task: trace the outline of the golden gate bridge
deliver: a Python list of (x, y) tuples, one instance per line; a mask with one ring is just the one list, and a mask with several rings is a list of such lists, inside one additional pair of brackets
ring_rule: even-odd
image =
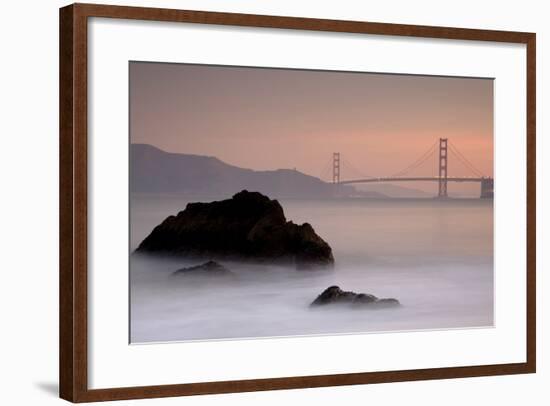
[[(485, 176), (446, 138), (440, 138), (423, 154), (415, 161), (400, 171), (390, 176), (374, 177), (365, 175), (350, 179), (342, 179), (342, 166), (343, 161), (339, 152), (334, 152), (332, 159), (332, 183), (336, 185), (346, 185), (391, 182), (438, 182), (438, 197), (443, 198), (448, 197), (448, 182), (455, 182), (462, 183), (467, 182), (480, 184), (480, 198), (493, 198), (494, 181), (493, 177)], [(435, 155), (437, 157), (438, 165), (438, 172), (437, 176), (412, 176), (411, 172), (422, 165)], [(449, 176), (448, 168), (449, 156), (449, 152), (471, 172), (475, 176)], [(356, 170), (354, 172), (360, 172)]]

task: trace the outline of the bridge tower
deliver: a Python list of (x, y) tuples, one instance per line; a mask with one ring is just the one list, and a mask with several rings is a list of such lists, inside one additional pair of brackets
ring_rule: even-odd
[(340, 153), (338, 152), (334, 152), (333, 155), (333, 183), (336, 184), (340, 183)]
[(481, 181), (481, 191), (480, 198), (485, 199), (483, 198), (488, 198), (492, 199), (494, 195), (494, 179), (492, 178), (487, 178), (483, 177)]
[(447, 190), (448, 166), (448, 159), (447, 138), (440, 138), (439, 141), (439, 190), (438, 197), (443, 198), (448, 197)]

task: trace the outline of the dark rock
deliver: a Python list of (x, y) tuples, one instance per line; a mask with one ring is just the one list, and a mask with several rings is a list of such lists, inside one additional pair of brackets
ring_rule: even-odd
[(245, 190), (236, 194), (230, 199), (208, 203), (189, 203), (186, 208), (175, 216), (169, 216), (146, 237), (135, 251), (141, 253), (203, 258), (228, 259), (294, 263), (299, 270), (333, 265), (334, 261), (331, 248), (323, 239), (316, 234), (312, 226), (307, 223), (300, 225), (286, 220), (283, 210), (279, 202), (257, 192), (249, 192)]
[(331, 286), (321, 293), (310, 305), (322, 305), (337, 302), (352, 302), (355, 295), (353, 292), (345, 292), (337, 286)]
[(378, 308), (389, 308), (393, 307), (400, 306), (400, 304), (398, 300), (393, 298), (381, 298), (374, 302), (373, 305)]
[(380, 299), (373, 295), (362, 293), (357, 294), (357, 293), (349, 291), (343, 291), (339, 286), (331, 286), (321, 293), (311, 304), (311, 306), (320, 306), (330, 304), (346, 304), (359, 307), (380, 308), (393, 307), (401, 305), (398, 300), (391, 298), (384, 298)]
[(213, 276), (232, 276), (233, 274), (231, 271), (222, 265), (214, 261), (209, 261), (203, 264), (185, 268), (181, 268), (173, 273), (175, 275), (190, 275)]
[[(371, 294), (359, 293), (361, 294), (356, 294), (353, 300), (353, 303), (358, 304), (370, 304), (378, 302), (382, 300), (387, 300), (385, 299), (379, 299), (375, 296)], [(349, 292), (352, 293), (353, 295), (353, 292)]]

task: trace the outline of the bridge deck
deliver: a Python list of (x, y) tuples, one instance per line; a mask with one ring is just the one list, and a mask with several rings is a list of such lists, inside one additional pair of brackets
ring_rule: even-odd
[[(379, 178), (370, 178), (350, 180), (343, 180), (338, 183), (341, 184), (369, 183), (389, 182), (409, 182), (424, 181), (433, 182), (431, 181), (439, 182), (439, 177), (381, 177)], [(476, 177), (448, 177), (446, 182), (481, 182), (485, 180), (489, 180), (492, 178)]]

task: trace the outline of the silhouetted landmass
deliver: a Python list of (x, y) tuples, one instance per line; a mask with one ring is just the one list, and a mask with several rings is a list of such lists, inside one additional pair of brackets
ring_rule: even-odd
[(373, 308), (382, 308), (399, 306), (399, 301), (392, 298), (378, 298), (372, 294), (358, 293), (360, 294), (350, 291), (343, 291), (339, 286), (331, 286), (321, 293), (311, 304), (311, 306), (319, 306), (333, 304), (344, 304), (361, 307), (366, 306)]
[(245, 190), (236, 194), (230, 199), (208, 203), (188, 203), (186, 208), (175, 216), (169, 216), (148, 235), (137, 248), (138, 253), (212, 259), (231, 259), (275, 263), (292, 263), (299, 269), (309, 269), (332, 266), (334, 261), (331, 247), (316, 233), (311, 225), (307, 223), (299, 225), (287, 220), (279, 202), (257, 192), (249, 192)]
[[(257, 191), (276, 198), (334, 198), (334, 186), (315, 177), (307, 175), (292, 169), (282, 169), (270, 171), (257, 171), (233, 166), (213, 157), (166, 152), (147, 144), (130, 144), (130, 187), (132, 193), (168, 193), (215, 197), (219, 198), (232, 195), (237, 191), (245, 189)], [(385, 198), (383, 194), (376, 192), (367, 192), (359, 193), (351, 186), (339, 186), (339, 196), (355, 196), (379, 198)]]

